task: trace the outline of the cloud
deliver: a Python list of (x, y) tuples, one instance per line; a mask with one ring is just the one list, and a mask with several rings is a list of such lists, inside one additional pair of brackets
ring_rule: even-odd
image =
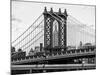
[(16, 22), (14, 21), (18, 22), (22, 22), (22, 20), (18, 18), (16, 18), (14, 14), (13, 16), (12, 14), (11, 21), (12, 21)]
[(22, 22), (22, 20), (14, 17), (11, 19), (13, 21)]

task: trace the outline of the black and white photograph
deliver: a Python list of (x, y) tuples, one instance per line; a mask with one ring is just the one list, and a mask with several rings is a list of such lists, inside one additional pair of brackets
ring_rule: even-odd
[(94, 5), (84, 5), (78, 4), (60, 3), (44, 2), (17, 0), (11, 0), (11, 16), (10, 14), (11, 22), (10, 28), (11, 38), (11, 42), (10, 40), (11, 46), (10, 55), (11, 61), (10, 59), (11, 67), (11, 75), (30, 74), (42, 73), (59, 72), (75, 71), (90, 70), (95, 70), (96, 68), (96, 6)]

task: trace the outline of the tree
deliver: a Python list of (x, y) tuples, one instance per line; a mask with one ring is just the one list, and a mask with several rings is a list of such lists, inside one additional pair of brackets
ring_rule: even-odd
[(22, 52), (22, 49), (18, 49), (18, 52)]
[(31, 54), (32, 53), (34, 52), (32, 47), (30, 50)]
[(11, 47), (11, 53), (15, 52), (15, 47)]
[(80, 41), (80, 48), (82, 45), (82, 41)]
[(85, 43), (86, 46), (89, 46), (87, 45), (91, 46), (93, 44), (89, 43)]

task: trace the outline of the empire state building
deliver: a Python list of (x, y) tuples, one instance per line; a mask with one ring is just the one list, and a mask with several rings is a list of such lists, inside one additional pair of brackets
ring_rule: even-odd
[(53, 23), (53, 47), (57, 47), (58, 45), (58, 22), (55, 20)]

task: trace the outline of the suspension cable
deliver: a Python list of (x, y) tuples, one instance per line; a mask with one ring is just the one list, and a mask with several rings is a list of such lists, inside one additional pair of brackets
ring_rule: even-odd
[(62, 21), (57, 18), (50, 13), (48, 11), (49, 16), (50, 15), (57, 20), (62, 23)]
[(26, 38), (34, 31), (37, 29), (35, 28), (38, 28), (41, 24), (43, 21), (43, 19), (32, 31), (28, 34), (20, 41), (16, 44), (15, 43), (14, 48), (16, 46)]
[(43, 30), (43, 28), (39, 33), (35, 35), (32, 39), (22, 46), (20, 48), (24, 47), (25, 46), (29, 43), (40, 34)]
[(83, 24), (81, 22), (74, 17), (70, 15), (69, 16), (76, 21), (73, 22), (77, 21), (75, 22), (78, 22), (79, 24)]
[(28, 46), (22, 49), (24, 50), (28, 48), (40, 39), (44, 34), (41, 35), (41, 36)]
[(17, 39), (12, 42), (13, 44), (15, 42), (23, 35), (35, 24), (42, 15), (42, 13), (32, 24), (32, 25), (27, 28)]
[[(70, 15), (70, 18), (69, 18), (71, 22), (73, 21), (73, 23), (76, 23), (74, 25), (78, 25), (78, 26), (85, 25), (85, 24), (81, 24), (81, 22), (78, 21), (76, 18), (73, 17)], [(80, 32), (81, 33), (85, 32), (86, 35), (89, 35), (89, 36), (94, 37), (94, 35), (90, 33), (88, 33), (87, 31), (84, 30), (78, 30), (76, 29), (76, 31)], [(89, 29), (92, 29), (87, 26), (85, 26), (88, 27)], [(75, 22), (77, 20), (77, 22)], [(78, 24), (78, 23), (80, 23)], [(72, 18), (72, 19), (71, 18)], [(75, 20), (75, 21), (74, 20)]]
[[(70, 15), (69, 14), (70, 19), (69, 17), (70, 21), (74, 21), (72, 22), (76, 24), (74, 25), (82, 26), (83, 25), (83, 27), (87, 27), (88, 28), (92, 31), (93, 29), (90, 27), (86, 25), (81, 23), (81, 22), (74, 17)], [(72, 18), (72, 19), (71, 20), (71, 18)], [(86, 30), (86, 29), (85, 28), (85, 30)]]
[(60, 18), (62, 21), (62, 16), (61, 18), (58, 14), (54, 13), (54, 14)]

